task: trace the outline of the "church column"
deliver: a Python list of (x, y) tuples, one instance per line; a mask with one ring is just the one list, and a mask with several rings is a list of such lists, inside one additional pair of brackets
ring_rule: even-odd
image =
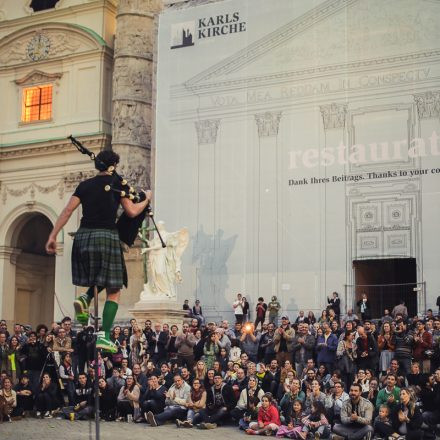
[(416, 225), (418, 231), (414, 231), (414, 236), (418, 233), (418, 238), (414, 237), (414, 244), (422, 246), (421, 251), (413, 254), (422, 256), (421, 261), (417, 261), (417, 282), (425, 281), (428, 295), (426, 305), (422, 289), (417, 292), (418, 298), (418, 312), (424, 312), (426, 307), (434, 307), (436, 294), (440, 291), (440, 284), (437, 267), (431, 267), (423, 265), (423, 261), (435, 261), (440, 247), (437, 221), (427, 220), (440, 218), (440, 208), (438, 192), (440, 175), (429, 173), (431, 169), (440, 168), (440, 90), (434, 90), (414, 95), (418, 119), (418, 133), (413, 135), (423, 139), (426, 152), (426, 156), (420, 158), (420, 169), (428, 169), (428, 174), (423, 177), (423, 190), (421, 196), (421, 211), (425, 220), (421, 229), (420, 224)]
[(145, 187), (150, 184), (151, 158), (152, 95), (153, 57), (154, 37), (155, 30), (154, 17), (161, 9), (162, 5), (160, 0), (120, 0), (117, 15), (117, 25), (115, 41), (113, 85), (113, 131), (112, 148), (122, 157), (119, 168), (120, 174), (126, 177), (130, 183)]
[(220, 123), (220, 119), (207, 119), (194, 122), (197, 133), (198, 145), (198, 162), (197, 166), (198, 172), (197, 217), (198, 229), (196, 243), (196, 249), (200, 256), (197, 278), (199, 279), (197, 296), (203, 295), (206, 299), (210, 298), (212, 300), (205, 307), (209, 316), (216, 314), (214, 310), (217, 303), (215, 296), (215, 275), (214, 271), (215, 251), (216, 215), (216, 189), (215, 184), (216, 180), (215, 165), (216, 147), (217, 136)]
[[(346, 198), (346, 185), (339, 183), (331, 183), (332, 175), (340, 176), (349, 172), (344, 165), (336, 162), (332, 165), (319, 167), (320, 177), (326, 177), (330, 179), (330, 184), (319, 184), (320, 196), (320, 210), (321, 246), (320, 276), (321, 308), (326, 306), (326, 297), (334, 291), (338, 292), (341, 298), (342, 307), (346, 307), (343, 289), (343, 285), (347, 282), (345, 271), (340, 269), (346, 267), (346, 246), (340, 245), (347, 242), (347, 226), (345, 202)], [(344, 134), (346, 123), (347, 104), (332, 103), (320, 106), (325, 136), (325, 143), (324, 148), (336, 148), (345, 143)], [(349, 265), (351, 271), (351, 261)]]
[(259, 140), (259, 163), (258, 167), (259, 173), (257, 205), (258, 226), (257, 231), (258, 253), (257, 269), (258, 279), (257, 289), (259, 296), (266, 298), (279, 294), (278, 272), (279, 268), (278, 263), (279, 230), (278, 205), (279, 197), (277, 189), (278, 163), (278, 155), (277, 140), (281, 115), (281, 111), (255, 114), (255, 118), (258, 130)]
[(16, 284), (16, 264), (18, 256), (22, 250), (6, 246), (0, 246), (0, 300), (0, 317), (7, 320), (8, 324), (12, 324), (15, 317), (15, 306)]

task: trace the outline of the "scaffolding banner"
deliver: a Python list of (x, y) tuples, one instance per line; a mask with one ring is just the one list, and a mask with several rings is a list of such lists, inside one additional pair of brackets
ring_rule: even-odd
[(260, 295), (267, 301), (275, 294), (288, 314), (301, 309), (317, 311), (325, 307), (329, 293), (340, 292), (345, 308), (354, 304), (363, 290), (345, 286), (380, 284), (408, 284), (406, 291), (399, 291), (415, 314), (434, 304), (440, 289), (438, 268), (440, 241), (436, 226), (440, 217), (440, 79), (440, 3), (415, 0), (316, 0), (308, 2), (287, 0), (226, 0), (193, 7), (168, 8), (159, 16), (155, 156), (155, 193), (158, 218), (164, 220), (169, 231), (189, 227), (191, 242), (182, 264), (183, 283), (179, 287), (179, 299), (200, 298), (207, 314), (213, 317), (232, 316), (231, 303), (239, 291), (254, 305)]

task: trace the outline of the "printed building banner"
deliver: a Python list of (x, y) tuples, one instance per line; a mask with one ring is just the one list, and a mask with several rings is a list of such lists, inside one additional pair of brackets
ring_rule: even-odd
[(164, 10), (159, 19), (154, 183), (157, 218), (165, 221), (168, 231), (188, 226), (192, 240), (183, 258), (179, 300), (200, 298), (206, 316), (232, 318), (232, 302), (238, 291), (248, 298), (252, 312), (260, 295), (268, 302), (274, 294), (292, 318), (301, 309), (318, 312), (327, 306), (327, 297), (336, 290), (341, 298), (342, 311), (354, 307), (364, 292), (370, 301), (372, 317), (379, 317), (402, 298), (413, 315), (435, 306), (440, 290), (440, 236), (438, 229), (440, 206), (440, 2), (428, 0), (272, 0), (227, 0), (197, 6)]

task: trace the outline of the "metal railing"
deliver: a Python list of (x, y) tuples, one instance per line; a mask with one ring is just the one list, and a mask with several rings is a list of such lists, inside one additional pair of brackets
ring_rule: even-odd
[(385, 308), (391, 311), (397, 303), (398, 305), (400, 300), (404, 300), (407, 308), (409, 316), (414, 316), (418, 313), (426, 313), (426, 282), (421, 282), (417, 283), (389, 284), (353, 285), (345, 285), (345, 311), (351, 308), (355, 314), (359, 315), (360, 311), (357, 304), (364, 292), (366, 294), (371, 306), (371, 318), (379, 318), (383, 316)]

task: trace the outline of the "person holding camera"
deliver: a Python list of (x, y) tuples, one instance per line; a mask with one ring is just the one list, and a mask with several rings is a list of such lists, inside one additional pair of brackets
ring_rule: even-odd
[(246, 323), (243, 327), (242, 334), (240, 338), (240, 346), (242, 353), (246, 353), (249, 359), (253, 362), (258, 362), (258, 352), (260, 337), (260, 335), (254, 335), (254, 325), (251, 323)]

